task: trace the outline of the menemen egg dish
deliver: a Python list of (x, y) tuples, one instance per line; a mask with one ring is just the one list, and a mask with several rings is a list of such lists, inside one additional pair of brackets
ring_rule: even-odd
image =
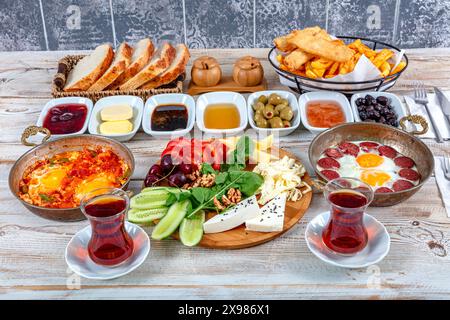
[(19, 197), (23, 200), (31, 204), (42, 207), (55, 208), (73, 208), (79, 206), (83, 196), (91, 191), (99, 188), (116, 187), (120, 187), (125, 184), (130, 173), (130, 169), (127, 163), (111, 150), (103, 147), (87, 148), (80, 151), (73, 151), (61, 153), (45, 159), (37, 161), (25, 170), (23, 177), (19, 184)]

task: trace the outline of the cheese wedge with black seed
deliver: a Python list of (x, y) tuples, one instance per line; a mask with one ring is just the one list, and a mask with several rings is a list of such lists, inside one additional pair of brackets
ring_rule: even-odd
[(246, 221), (246, 230), (252, 231), (265, 232), (277, 232), (283, 230), (284, 222), (284, 217), (286, 202), (286, 194), (282, 193), (273, 199), (260, 209), (260, 215), (257, 217)]
[(247, 220), (252, 219), (260, 215), (259, 209), (260, 210), (255, 195), (240, 202), (235, 206), (229, 209), (222, 213), (216, 215), (207, 221), (203, 224), (203, 228), (205, 233), (217, 233), (227, 231), (237, 227), (242, 224)]

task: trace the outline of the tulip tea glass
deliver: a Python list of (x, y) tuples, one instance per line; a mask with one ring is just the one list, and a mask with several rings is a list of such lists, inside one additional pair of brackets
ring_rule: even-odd
[(322, 239), (324, 243), (328, 248), (337, 253), (347, 255), (352, 255), (358, 253), (366, 247), (368, 240), (368, 233), (363, 221), (365, 210), (373, 199), (374, 193), (371, 187), (358, 179), (350, 178), (338, 178), (328, 182), (324, 188), (324, 195), (331, 207), (329, 221), (322, 234)]
[(81, 208), (83, 213), (90, 221), (92, 233), (91, 238), (88, 244), (88, 253), (90, 258), (97, 264), (107, 266), (115, 266), (125, 261), (132, 255), (134, 247), (132, 239), (125, 228), (125, 216), (129, 206), (129, 198), (126, 192), (120, 189), (110, 188), (104, 188), (91, 191), (81, 200)]

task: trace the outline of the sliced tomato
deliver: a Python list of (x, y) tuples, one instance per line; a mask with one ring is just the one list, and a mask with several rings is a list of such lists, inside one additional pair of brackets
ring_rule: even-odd
[(162, 157), (167, 154), (171, 154), (172, 149), (173, 151), (173, 146), (169, 146), (171, 147), (166, 147), (161, 154), (161, 158)]
[(218, 141), (214, 141), (207, 145), (206, 145), (203, 151), (203, 158), (202, 156), (203, 162), (204, 162), (212, 164), (217, 164), (219, 165), (225, 162), (227, 153), (227, 146), (224, 144)]
[(176, 138), (169, 141), (164, 150), (161, 154), (161, 158), (162, 157), (167, 154), (170, 154), (174, 163), (179, 163), (183, 161), (186, 154), (186, 157), (190, 157), (190, 153), (191, 141), (182, 137), (178, 137), (180, 138)]
[(199, 140), (194, 138), (188, 139), (182, 137), (170, 140), (162, 153), (161, 157), (167, 154), (170, 154), (174, 163), (199, 164), (203, 162), (209, 163), (215, 165), (216, 170), (220, 169), (220, 165), (226, 160), (227, 149), (226, 145), (217, 140)]

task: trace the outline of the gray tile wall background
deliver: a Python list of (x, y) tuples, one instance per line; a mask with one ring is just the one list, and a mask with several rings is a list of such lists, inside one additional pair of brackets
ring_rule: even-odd
[(241, 0), (55, 0), (0, 0), (0, 51), (91, 49), (104, 42), (110, 42), (116, 45), (125, 40), (132, 42), (147, 36), (158, 43), (162, 41), (185, 42), (191, 48), (239, 48), (270, 47), (274, 37), (288, 32), (293, 29), (317, 25), (327, 29), (331, 34), (367, 37), (386, 41), (404, 48), (433, 47), (450, 47), (450, 0)]

